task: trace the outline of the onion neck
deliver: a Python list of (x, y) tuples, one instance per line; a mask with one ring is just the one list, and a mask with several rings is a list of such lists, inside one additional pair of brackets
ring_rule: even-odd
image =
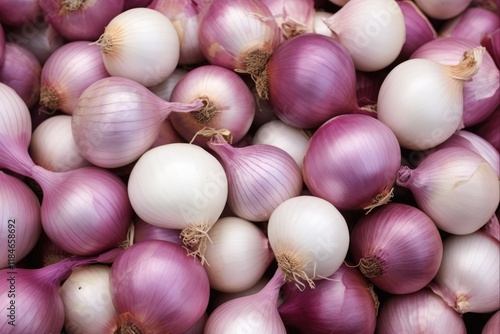
[(485, 49), (484, 47), (478, 47), (471, 50), (465, 51), (462, 59), (459, 64), (452, 66), (448, 66), (447, 68), (451, 77), (458, 80), (467, 81), (471, 79), (475, 75), (476, 75), (480, 68), (481, 67), (482, 59)]
[(74, 268), (83, 266), (95, 263), (95, 258), (71, 257), (62, 260), (58, 262), (42, 268), (36, 269), (36, 277), (42, 282), (52, 285), (57, 285), (65, 279), (68, 278)]
[(401, 166), (397, 174), (396, 184), (403, 187), (408, 187), (409, 184), (412, 178), (413, 170), (412, 170), (407, 166)]
[(219, 155), (222, 159), (225, 164), (232, 159), (237, 153), (237, 149), (229, 144), (229, 143), (225, 138), (223, 134), (216, 130), (216, 132), (212, 135), (210, 140), (208, 142), (208, 146)]
[(31, 168), (30, 177), (38, 183), (42, 189), (43, 193), (49, 192), (57, 187), (64, 182), (66, 178), (67, 172), (59, 172), (61, 173), (51, 171), (39, 166), (35, 165)]

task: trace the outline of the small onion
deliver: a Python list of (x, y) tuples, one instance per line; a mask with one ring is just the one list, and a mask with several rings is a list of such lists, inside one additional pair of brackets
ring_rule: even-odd
[(15, 90), (17, 94), (21, 97), (26, 104), (28, 108), (32, 107), (38, 102), (40, 90), (40, 76), (42, 69), (38, 60), (29, 49), (14, 43), (6, 43), (5, 48), (5, 58), (2, 65), (0, 61), (0, 82), (5, 83)]
[(392, 196), (392, 189), (401, 161), (400, 148), (396, 138), (389, 128), (375, 118), (364, 115), (342, 115), (333, 118), (321, 126), (312, 136), (304, 160), (303, 173), (305, 183), (312, 194), (327, 200), (338, 208), (346, 210), (369, 209), (388, 202)]
[(413, 170), (406, 166), (401, 166), (396, 183), (401, 186), (410, 189), (418, 205), (434, 222), (440, 229), (453, 234), (469, 234), (481, 228), (493, 216), (500, 200), (500, 190), (499, 181), (496, 173), (489, 163), (476, 153), (462, 147), (452, 147), (438, 150), (427, 157)]
[(0, 224), (0, 269), (8, 267), (14, 271), (17, 262), (21, 260), (32, 250), (41, 234), (40, 209), (40, 204), (37, 197), (29, 187), (19, 179), (0, 171), (0, 216), (2, 224)]
[(333, 32), (336, 38), (349, 50), (354, 62), (355, 68), (362, 71), (374, 71), (382, 69), (386, 67), (394, 61), (400, 53), (405, 41), (405, 24), (404, 15), (395, 0), (351, 0), (325, 21), (328, 26)]
[(96, 42), (102, 49), (102, 55), (105, 67), (110, 75), (124, 77), (135, 81), (145, 86), (153, 86), (165, 80), (175, 69), (179, 60), (179, 39), (173, 23), (163, 14), (155, 10), (147, 8), (133, 8), (121, 13), (113, 18), (106, 27), (103, 33)]
[(207, 138), (195, 135), (204, 128), (223, 129), (229, 130), (235, 143), (241, 140), (250, 128), (255, 114), (255, 105), (253, 96), (250, 90), (243, 80), (234, 72), (222, 67), (213, 65), (205, 65), (192, 70), (180, 79), (172, 92), (170, 101), (180, 103), (193, 103), (197, 101), (203, 103), (203, 107), (199, 110), (187, 113), (178, 113), (174, 111), (170, 116), (170, 121), (178, 133), (187, 141), (206, 147)]
[(104, 66), (99, 47), (86, 41), (77, 41), (68, 43), (57, 49), (47, 60), (42, 68), (41, 81), (40, 106), (50, 111), (59, 110), (67, 114), (71, 115), (76, 107), (77, 101), (83, 91), (93, 83), (99, 80), (109, 76)]
[(301, 291), (291, 283), (287, 283), (283, 288), (284, 301), (278, 309), (285, 324), (297, 329), (302, 333), (328, 334), (333, 332), (337, 334), (349, 334), (353, 333), (366, 334), (374, 333), (376, 325), (376, 317), (379, 303), (378, 298), (373, 289), (356, 269), (343, 263), (338, 270), (326, 279), (317, 282), (315, 288)]
[(224, 169), (228, 179), (228, 206), (238, 217), (256, 222), (267, 221), (275, 209), (286, 200), (299, 195), (303, 187), (302, 176), (299, 168), (291, 156), (281, 149), (268, 145), (253, 145), (242, 147), (233, 147), (218, 133), (207, 143), (218, 157)]
[(414, 207), (405, 204), (395, 203), (390, 203), (363, 217), (355, 223), (351, 235), (350, 249), (355, 263), (359, 263), (360, 270), (374, 285), (383, 290), (392, 294), (405, 294), (415, 292), (423, 288), (431, 281), (438, 271), (443, 253), (441, 238), (438, 230), (434, 223), (425, 213)]
[(112, 301), (119, 316), (111, 331), (113, 333), (137, 332), (142, 333), (183, 333), (191, 327), (203, 316), (208, 304), (210, 290), (207, 276), (199, 261), (186, 256), (184, 248), (168, 242), (160, 241), (145, 241), (128, 247), (112, 264), (110, 281)]
[(447, 237), (443, 242), (443, 257), (441, 266), (433, 282), (430, 286), (434, 292), (441, 296), (447, 304), (459, 313), (473, 312), (478, 313), (484, 313), (493, 312), (499, 310), (500, 288), (500, 245), (498, 241), (482, 231), (477, 231), (471, 234)]
[(383, 303), (382, 302), (377, 324), (377, 334), (397, 334), (401, 333), (416, 334), (420, 333), (439, 334), (443, 333), (466, 334), (467, 332), (464, 320), (438, 296), (429, 289), (425, 288), (417, 292), (411, 294), (399, 295), (394, 295), (390, 297)]

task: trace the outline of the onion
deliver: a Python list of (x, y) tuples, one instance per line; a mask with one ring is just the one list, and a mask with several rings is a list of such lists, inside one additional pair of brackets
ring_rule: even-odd
[(268, 238), (278, 264), (288, 280), (293, 281), (302, 289), (306, 287), (305, 281), (312, 289), (315, 285), (314, 280), (320, 280), (330, 276), (341, 266), (347, 253), (349, 242), (349, 233), (345, 219), (333, 205), (322, 199), (312, 196), (301, 195), (287, 200), (278, 206), (271, 215), (268, 226)]
[[(269, 279), (265, 274), (256, 284), (249, 288), (243, 291), (232, 293), (227, 293), (216, 291), (215, 292), (210, 301), (210, 307), (214, 309), (228, 301), (241, 297), (252, 295), (257, 293), (261, 291), (267, 284), (269, 281)], [(281, 298), (279, 296), (278, 301), (278, 305), (282, 302)]]
[(486, 48), (488, 52), (492, 57), (497, 67), (500, 67), (500, 27), (493, 32), (488, 34), (484, 34), (482, 37), (480, 42), (482, 46), (486, 47)]
[(159, 11), (171, 20), (177, 32), (180, 43), (179, 65), (190, 65), (202, 63), (205, 59), (205, 58), (201, 51), (199, 39), (199, 7), (195, 0), (155, 0), (147, 7)]
[(72, 135), (71, 124), (71, 116), (67, 115), (57, 115), (49, 118), (44, 121), (33, 131), (31, 142), (29, 148), (29, 153), (35, 164), (49, 170), (56, 172), (63, 172), (91, 165), (78, 151)]
[(71, 115), (76, 107), (77, 101), (83, 91), (93, 83), (101, 79), (109, 76), (104, 66), (99, 47), (83, 40), (65, 44), (54, 52), (47, 60), (43, 67), (40, 80), (41, 84), (40, 103), (41, 107), (50, 111), (60, 110), (67, 114)]
[(328, 27), (325, 22), (325, 20), (333, 15), (333, 13), (320, 10), (316, 10), (314, 14), (314, 27), (313, 32), (330, 37), (334, 36), (333, 33)]
[(500, 331), (500, 311), (497, 311), (492, 315), (486, 323), (482, 330), (481, 334), (494, 334)]
[(111, 20), (123, 10), (125, 0), (110, 0), (106, 1), (88, 0), (39, 0), (39, 4), (49, 24), (55, 28), (63, 37), (71, 41), (80, 40), (93, 40), (99, 37)]
[(162, 124), (158, 136), (154, 142), (151, 146), (151, 148), (167, 144), (174, 143), (181, 143), (185, 142), (183, 138), (176, 132), (171, 123), (168, 117)]
[(0, 22), (7, 25), (16, 26), (20, 26), (24, 24), (28, 23), (36, 19), (41, 13), (38, 0), (0, 0)]
[(203, 103), (203, 107), (196, 111), (188, 113), (171, 113), (170, 119), (174, 128), (186, 140), (207, 148), (207, 138), (195, 135), (201, 130), (205, 128), (224, 129), (229, 130), (235, 143), (241, 140), (250, 128), (255, 114), (255, 105), (252, 93), (243, 80), (234, 72), (220, 66), (206, 65), (192, 70), (179, 80), (172, 93), (170, 101), (181, 103), (193, 103), (197, 101)]
[(283, 272), (278, 268), (273, 277), (261, 291), (255, 294), (234, 299), (227, 302), (221, 305), (214, 310), (209, 317), (205, 329), (205, 334), (235, 333), (242, 332), (249, 334), (286, 334), (286, 330), (277, 309), (277, 303), (280, 287), (285, 283)]
[(137, 243), (150, 240), (159, 240), (171, 242), (180, 246), (182, 246), (182, 242), (179, 236), (181, 231), (167, 228), (163, 228), (150, 224), (139, 218), (137, 218), (134, 223), (134, 235), (133, 242)]
[(434, 147), (448, 139), (462, 124), (463, 112), (463, 87), (464, 83), (474, 77), (481, 65), (484, 48), (478, 47), (464, 53), (462, 60), (456, 65), (443, 65), (435, 61), (427, 59), (411, 59), (404, 62), (392, 69), (382, 84), (379, 94), (377, 108), (378, 119), (387, 125), (395, 134), (401, 146), (408, 149), (417, 150), (423, 150)]
[(385, 78), (388, 73), (385, 71), (368, 72), (356, 71), (356, 94), (358, 102), (358, 105), (365, 106), (376, 105), (377, 100), (380, 88)]
[(405, 204), (391, 203), (376, 210), (367, 216), (363, 217), (355, 223), (352, 231), (350, 248), (354, 262), (359, 264), (360, 271), (377, 287), (392, 294), (406, 294), (415, 292), (425, 287), (435, 277), (440, 265), (443, 252), (441, 238), (438, 230), (434, 223), (425, 213), (414, 207)]
[(392, 189), (401, 161), (400, 148), (394, 135), (383, 123), (369, 116), (363, 115), (342, 115), (333, 118), (321, 126), (312, 136), (304, 160), (303, 173), (305, 183), (312, 194), (327, 200), (338, 208), (344, 210), (369, 209), (387, 203), (392, 196)]
[(301, 129), (292, 127), (279, 120), (271, 120), (258, 128), (252, 138), (252, 144), (255, 145), (263, 144), (275, 146), (287, 152), (294, 160), (302, 171), (303, 160), (309, 141), (309, 136)]
[(390, 296), (381, 306), (377, 324), (377, 333), (382, 334), (411, 333), (411, 334), (424, 333), (434, 334), (447, 333), (466, 334), (467, 332), (464, 321), (457, 312), (444, 303), (442, 299), (427, 288), (411, 294)]
[(452, 18), (460, 14), (471, 4), (472, 0), (415, 0), (416, 5), (428, 16), (432, 18), (440, 20), (444, 20)]
[(441, 28), (439, 33), (441, 37), (447, 37), (449, 36), (457, 38), (467, 39), (476, 44), (480, 43), (481, 39), (484, 34), (491, 33), (500, 28), (500, 18), (493, 12), (484, 8), (474, 7), (469, 7), (460, 15), (446, 22)]
[(433, 282), (430, 286), (434, 292), (441, 296), (448, 305), (460, 313), (472, 312), (483, 313), (493, 312), (499, 309), (498, 301), (500, 297), (500, 247), (498, 241), (482, 231), (477, 231), (471, 234), (458, 236), (450, 236), (443, 241), (443, 257), (441, 266)]
[(26, 104), (28, 108), (32, 107), (38, 102), (40, 90), (40, 74), (42, 70), (41, 66), (38, 60), (33, 54), (32, 52), (24, 47), (14, 43), (6, 43), (5, 48), (5, 58), (3, 62), (0, 66), (0, 82), (4, 83), (13, 88)]
[(68, 279), (66, 279), (59, 290), (64, 306), (65, 320), (64, 329), (67, 334), (90, 333), (105, 333), (109, 331), (117, 315), (111, 299), (110, 286), (110, 275), (111, 271), (110, 267), (103, 265), (89, 265), (80, 267), (74, 269)]
[(352, 60), (347, 51), (342, 45), (331, 38), (320, 34), (304, 34), (282, 43), (270, 58), (267, 66), (268, 82), (268, 96), (277, 116), (288, 125), (299, 128), (312, 128), (317, 127), (330, 118), (337, 115), (350, 112), (358, 109), (355, 93), (355, 72)]
[(149, 88), (151, 91), (163, 99), (169, 101), (171, 97), (171, 94), (173, 90), (182, 77), (188, 73), (188, 71), (184, 69), (180, 68), (176, 68), (165, 80), (158, 84)]
[(2, 223), (0, 226), (0, 268), (6, 268), (15, 269), (16, 263), (21, 260), (32, 250), (40, 236), (41, 231), (40, 212), (40, 204), (37, 197), (29, 187), (19, 179), (0, 171), (0, 215)]
[(145, 86), (153, 86), (165, 80), (175, 69), (179, 60), (179, 39), (173, 24), (166, 16), (155, 10), (147, 8), (133, 8), (121, 13), (113, 18), (106, 27), (103, 34), (99, 38), (96, 43), (101, 47), (104, 64), (106, 69), (111, 76), (118, 76), (131, 79)]
[(259, 0), (212, 0), (203, 11), (200, 18), (199, 39), (201, 50), (209, 62), (235, 71), (250, 74), (257, 81), (265, 70), (265, 66), (269, 57), (280, 43), (281, 33), (276, 21), (272, 19), (272, 15), (267, 6)]
[(257, 222), (267, 221), (275, 209), (282, 203), (288, 199), (299, 195), (303, 186), (300, 170), (290, 155), (277, 147), (266, 145), (253, 145), (242, 147), (233, 147), (218, 133), (207, 143), (218, 157), (224, 169), (228, 179), (228, 206), (238, 217)]
[(403, 165), (398, 173), (397, 184), (411, 190), (420, 209), (426, 213), (441, 230), (454, 234), (468, 234), (477, 230), (487, 223), (494, 213), (498, 205), (500, 198), (499, 180), (495, 172), (489, 163), (476, 153), (461, 147), (452, 147), (439, 150), (431, 154), (413, 170)]
[(157, 138), (161, 127), (171, 111), (186, 112), (199, 109), (202, 105), (200, 101), (189, 104), (168, 102), (160, 98), (143, 86), (132, 80), (120, 77), (107, 77), (92, 84), (82, 93), (78, 100), (72, 116), (72, 130), (74, 139), (79, 152), (90, 162), (95, 165), (106, 168), (122, 167), (138, 159), (143, 153), (149, 149)]
[(8, 334), (23, 333), (59, 333), (63, 330), (64, 318), (64, 306), (58, 291), (59, 284), (70, 274), (72, 268), (93, 262), (87, 259), (67, 259), (52, 265), (38, 269), (25, 269), (17, 268), (0, 270), (0, 275), (5, 278), (0, 281), (0, 302), (4, 307), (4, 319), (0, 324), (0, 332)]
[(314, 6), (314, 0), (302, 0), (298, 1), (294, 0), (261, 0), (269, 9), (277, 24), (280, 28), (284, 39), (288, 39), (301, 34), (314, 32), (313, 28), (315, 11)]
[[(472, 80), (468, 81), (463, 84), (463, 122), (466, 127), (474, 125), (486, 119), (495, 109), (498, 105), (500, 97), (500, 71), (495, 65), (489, 53), (485, 52), (483, 55), (481, 65)], [(478, 43), (455, 37), (449, 37), (447, 38), (440, 38), (427, 43), (418, 49), (412, 54), (411, 59), (422, 58), (432, 60), (444, 65), (452, 65), (459, 62), (464, 52), (478, 46)]]
[(500, 153), (500, 133), (497, 128), (500, 126), (500, 105), (475, 131), (476, 135), (477, 134), (486, 140)]
[(183, 333), (196, 323), (203, 316), (208, 304), (210, 290), (207, 276), (204, 269), (197, 260), (187, 257), (182, 247), (163, 241), (145, 241), (128, 247), (112, 264), (110, 281), (112, 301), (119, 315), (116, 324), (110, 331), (116, 333), (134, 331), (141, 333), (151, 332), (158, 333)]
[(215, 157), (197, 145), (182, 143), (175, 143), (152, 148), (142, 155), (133, 168), (128, 181), (128, 194), (133, 208), (139, 217), (151, 224), (161, 227), (182, 230), (181, 235), (184, 245), (190, 249), (189, 253), (200, 256), (204, 263), (204, 253), (207, 242), (206, 234), (219, 218), (224, 208), (227, 199), (228, 187), (227, 177), (222, 166)]
[(259, 281), (274, 258), (273, 254), (269, 246), (268, 241), (262, 230), (252, 223), (243, 219), (236, 217), (226, 217), (218, 220), (208, 233), (211, 242), (207, 244), (205, 255), (207, 262), (211, 265), (205, 265), (205, 269), (208, 275), (211, 288), (219, 291), (231, 293), (240, 292), (250, 288)]
[(344, 263), (337, 271), (326, 279), (317, 282), (315, 288), (302, 291), (288, 282), (283, 288), (284, 302), (278, 309), (285, 324), (297, 329), (302, 333), (328, 334), (326, 333), (347, 334), (354, 333), (367, 334), (374, 333), (376, 325), (376, 317), (379, 303), (376, 295), (372, 288), (358, 271)]
[(400, 53), (405, 41), (405, 24), (404, 15), (395, 0), (350, 0), (341, 8), (329, 18), (325, 22), (334, 33), (335, 37), (347, 48), (353, 59), (355, 68), (362, 71), (374, 71), (382, 69), (386, 67), (394, 61)]

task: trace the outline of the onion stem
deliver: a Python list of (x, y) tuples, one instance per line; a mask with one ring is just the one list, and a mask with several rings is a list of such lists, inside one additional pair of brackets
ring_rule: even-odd
[(449, 67), (449, 72), (452, 77), (459, 80), (467, 81), (471, 79), (478, 71), (481, 65), (483, 56), (485, 49), (484, 47), (478, 47), (471, 50), (465, 51), (462, 60), (457, 65)]

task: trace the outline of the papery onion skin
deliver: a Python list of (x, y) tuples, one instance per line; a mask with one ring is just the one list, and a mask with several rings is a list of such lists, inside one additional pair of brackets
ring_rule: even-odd
[(270, 10), (282, 32), (284, 40), (301, 34), (314, 32), (313, 26), (314, 20), (314, 0), (303, 0), (299, 1), (293, 0), (261, 0)]
[(284, 301), (278, 309), (285, 325), (298, 329), (300, 333), (328, 334), (333, 332), (337, 334), (349, 334), (353, 333), (368, 334), (374, 333), (376, 325), (376, 316), (379, 304), (378, 299), (373, 289), (357, 269), (343, 263), (337, 271), (326, 279), (317, 282), (314, 289), (307, 288), (302, 292), (292, 283), (286, 283), (283, 289)]
[(40, 76), (42, 69), (38, 60), (29, 49), (14, 43), (6, 43), (5, 48), (5, 58), (2, 65), (0, 61), (0, 81), (8, 85), (16, 91), (26, 104), (28, 108), (32, 107), (38, 102), (40, 90)]
[(181, 78), (173, 90), (170, 98), (170, 102), (191, 103), (198, 101), (202, 101), (204, 105), (200, 110), (187, 113), (178, 113), (174, 111), (169, 117), (174, 128), (185, 140), (207, 148), (208, 138), (195, 135), (204, 128), (225, 129), (231, 133), (232, 142), (237, 143), (249, 130), (255, 115), (255, 105), (253, 96), (250, 90), (243, 80), (234, 72), (223, 67), (212, 65), (204, 65), (194, 69)]
[(486, 323), (482, 330), (481, 334), (495, 334), (499, 332), (500, 330), (500, 311), (496, 311), (490, 318)]
[(308, 149), (304, 158), (303, 174), (305, 183), (312, 194), (327, 200), (339, 209), (352, 210), (367, 208), (382, 203), (390, 198), (391, 190), (401, 163), (400, 148), (396, 138), (389, 128), (379, 121), (369, 116), (352, 114), (337, 116), (324, 123), (311, 137)]
[(132, 220), (132, 211), (124, 182), (109, 171), (95, 167), (85, 167), (62, 173), (48, 171), (39, 166), (34, 166), (31, 170), (31, 177), (41, 185), (44, 196), (41, 208), (41, 216), (43, 229), (52, 241), (63, 250), (71, 254), (85, 256), (97, 254), (118, 246), (124, 241), (127, 230)]
[(118, 314), (131, 321), (127, 326), (126, 321), (119, 323), (113, 328), (113, 332), (130, 329), (129, 325), (135, 325), (140, 329), (146, 329), (151, 332), (181, 334), (195, 324), (203, 315), (207, 307), (209, 298), (209, 284), (207, 276), (200, 262), (186, 255), (185, 250), (181, 247), (165, 241), (145, 241), (128, 247), (112, 264), (110, 282), (112, 299)]
[(27, 185), (17, 178), (0, 171), (0, 219), (5, 223), (0, 224), (0, 269), (9, 267), (14, 270), (17, 262), (23, 259), (34, 247), (41, 233), (40, 208), (40, 204), (38, 199), (31, 189)]
[(390, 203), (382, 207), (376, 209), (368, 215), (363, 217), (355, 223), (351, 235), (350, 249), (354, 262), (359, 264), (360, 271), (377, 287), (391, 294), (406, 294), (415, 292), (425, 287), (433, 278), (439, 270), (443, 251), (440, 233), (432, 220), (422, 211), (412, 206), (398, 203)]
[(91, 166), (91, 163), (86, 160), (79, 152), (73, 138), (71, 127), (71, 116), (67, 115), (55, 115), (45, 120), (33, 131), (29, 149), (30, 156), (35, 164), (49, 170), (57, 172), (63, 172), (83, 167)]
[(41, 10), (38, 3), (38, 0), (0, 0), (0, 22), (7, 25), (14, 26), (20, 26), (35, 20), (41, 14)]
[(452, 147), (438, 150), (427, 157), (413, 170), (406, 166), (401, 166), (396, 183), (401, 186), (410, 189), (420, 209), (430, 216), (438, 228), (449, 233), (461, 235), (473, 233), (487, 223), (495, 212), (500, 199), (500, 187), (496, 173), (489, 163), (476, 153), (462, 147)]
[(443, 242), (443, 257), (441, 266), (430, 287), (437, 294), (452, 308), (460, 314), (469, 312), (482, 313), (496, 312), (499, 308), (498, 301), (500, 297), (500, 245), (498, 241), (483, 231), (477, 231), (470, 234), (449, 236)]
[(202, 13), (200, 18), (199, 39), (201, 50), (208, 61), (212, 64), (254, 75), (260, 75), (268, 58), (280, 43), (281, 33), (279, 27), (273, 19), (271, 13), (265, 4), (258, 0), (217, 0), (209, 3)]
[[(498, 105), (500, 100), (500, 72), (489, 53), (485, 52), (482, 57), (481, 65), (472, 80), (464, 82), (463, 87), (463, 126), (468, 127), (477, 124), (486, 119), (495, 109)], [(465, 51), (473, 49), (479, 46), (479, 42), (475, 42), (457, 37), (448, 37), (436, 39), (425, 44), (419, 48), (411, 55), (410, 59), (415, 59), (419, 58), (432, 60), (444, 65), (456, 65), (461, 59)]]
[(333, 32), (336, 39), (348, 49), (354, 61), (355, 69), (363, 71), (375, 71), (380, 70), (386, 67), (394, 61), (400, 53), (406, 37), (404, 17), (402, 12), (395, 0), (350, 0), (341, 9), (336, 12), (329, 18), (325, 22)]
[(415, 2), (420, 9), (428, 16), (432, 18), (440, 20), (444, 20), (452, 18), (460, 14), (471, 4), (472, 0), (457, 0), (459, 1), (451, 0), (415, 0)]
[(391, 296), (381, 304), (380, 312), (377, 319), (377, 334), (396, 334), (401, 333), (416, 334), (420, 333), (439, 334), (446, 332), (460, 334), (467, 334), (466, 325), (460, 315), (447, 305), (440, 297), (435, 294), (427, 287), (414, 293), (402, 295), (395, 295)]
[(288, 125), (299, 128), (315, 128), (334, 116), (351, 112), (358, 109), (355, 93), (355, 71), (353, 62), (346, 49), (339, 43), (333, 39), (323, 35), (315, 34), (304, 34), (286, 41), (280, 45), (270, 58), (267, 67), (269, 94), (269, 100), (274, 108), (277, 116)]
[(86, 41), (76, 41), (67, 43), (56, 50), (46, 61), (42, 69), (40, 80), (41, 89), (40, 104), (44, 108), (49, 112), (59, 110), (71, 116), (77, 104), (78, 99), (85, 89), (98, 80), (108, 77), (109, 75), (104, 66), (102, 59), (101, 52), (98, 46)]
[(173, 23), (164, 14), (149, 8), (133, 8), (119, 14), (110, 21), (103, 33), (96, 42), (101, 48), (104, 64), (106, 69), (111, 76), (124, 77), (135, 81), (147, 87), (156, 85), (165, 80), (175, 69), (179, 60), (179, 39)]
[(117, 15), (123, 10), (124, 6), (125, 0), (116, 0), (100, 1), (94, 0), (74, 1), (52, 0), (39, 0), (39, 4), (45, 16), (45, 18), (62, 36), (71, 41), (80, 40), (96, 40), (102, 33), (106, 25)]
[(441, 29), (439, 33), (441, 37), (449, 37), (447, 36), (466, 39), (478, 44), (481, 40), (484, 34), (488, 34), (493, 32), (499, 28), (500, 24), (500, 19), (498, 15), (487, 9), (478, 7), (469, 7), (460, 15), (446, 22), (444, 26)]

